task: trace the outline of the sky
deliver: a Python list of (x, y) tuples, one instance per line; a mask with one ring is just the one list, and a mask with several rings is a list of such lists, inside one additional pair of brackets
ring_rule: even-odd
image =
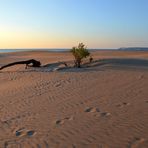
[(77, 45), (78, 43), (82, 42), (89, 48), (108, 48), (131, 47), (148, 47), (148, 0), (0, 0), (0, 49), (21, 48), (70, 48)]

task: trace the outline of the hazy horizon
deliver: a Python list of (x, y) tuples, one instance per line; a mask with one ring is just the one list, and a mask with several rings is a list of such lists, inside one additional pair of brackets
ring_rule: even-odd
[(148, 0), (103, 0), (105, 1), (99, 0), (90, 1), (88, 0), (68, 0), (70, 1), (64, 0), (27, 0), (23, 1), (17, 0), (8, 0), (6, 1), (1, 1), (0, 10), (0, 49), (27, 49), (46, 48), (50, 49), (57, 48), (70, 48), (77, 45), (79, 42), (83, 42), (88, 48), (111, 49), (116, 49), (122, 47), (148, 47), (148, 28), (147, 30), (148, 22)]

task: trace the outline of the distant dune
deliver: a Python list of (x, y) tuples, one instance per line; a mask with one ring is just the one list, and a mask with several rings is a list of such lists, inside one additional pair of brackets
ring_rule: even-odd
[(148, 47), (123, 47), (118, 49), (119, 50), (128, 50), (131, 51), (129, 50), (134, 51), (148, 51)]

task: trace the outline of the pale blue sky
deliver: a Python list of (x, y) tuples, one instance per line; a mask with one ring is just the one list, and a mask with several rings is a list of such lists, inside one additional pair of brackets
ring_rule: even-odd
[(0, 0), (0, 48), (68, 48), (73, 46), (80, 42), (84, 42), (89, 48), (114, 48), (130, 46), (148, 46), (148, 0)]

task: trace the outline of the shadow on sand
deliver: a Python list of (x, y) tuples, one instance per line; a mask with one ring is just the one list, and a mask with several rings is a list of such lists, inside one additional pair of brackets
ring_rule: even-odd
[(127, 58), (114, 58), (110, 59), (104, 59), (96, 60), (91, 63), (86, 63), (81, 67), (83, 68), (71, 68), (62, 70), (60, 71), (75, 72), (79, 72), (96, 71), (101, 71), (109, 69), (118, 70), (148, 70), (148, 60), (146, 59)]
[(113, 59), (105, 59), (94, 61), (97, 63), (98, 61), (100, 65), (111, 64), (115, 66), (119, 66), (118, 65), (122, 66), (126, 66), (129, 67), (127, 66), (142, 67), (148, 67), (148, 60), (146, 59), (141, 59), (127, 58), (121, 58), (123, 59), (119, 58), (115, 58)]
[[(73, 67), (73, 61), (70, 61), (66, 62), (67, 64), (67, 66), (60, 62), (54, 63), (50, 63), (42, 66), (38, 68), (30, 68), (25, 70), (21, 70), (17, 71), (17, 72), (51, 72), (55, 71), (64, 72), (80, 72), (103, 71), (108, 69), (117, 70), (148, 70), (148, 59), (144, 59), (128, 58), (113, 58), (111, 59), (104, 59), (96, 60), (90, 63), (84, 63), (82, 66), (82, 68), (79, 68)], [(16, 71), (10, 71), (12, 72), (16, 72)], [(61, 68), (61, 64), (63, 65)], [(7, 72), (6, 70), (5, 72)]]

